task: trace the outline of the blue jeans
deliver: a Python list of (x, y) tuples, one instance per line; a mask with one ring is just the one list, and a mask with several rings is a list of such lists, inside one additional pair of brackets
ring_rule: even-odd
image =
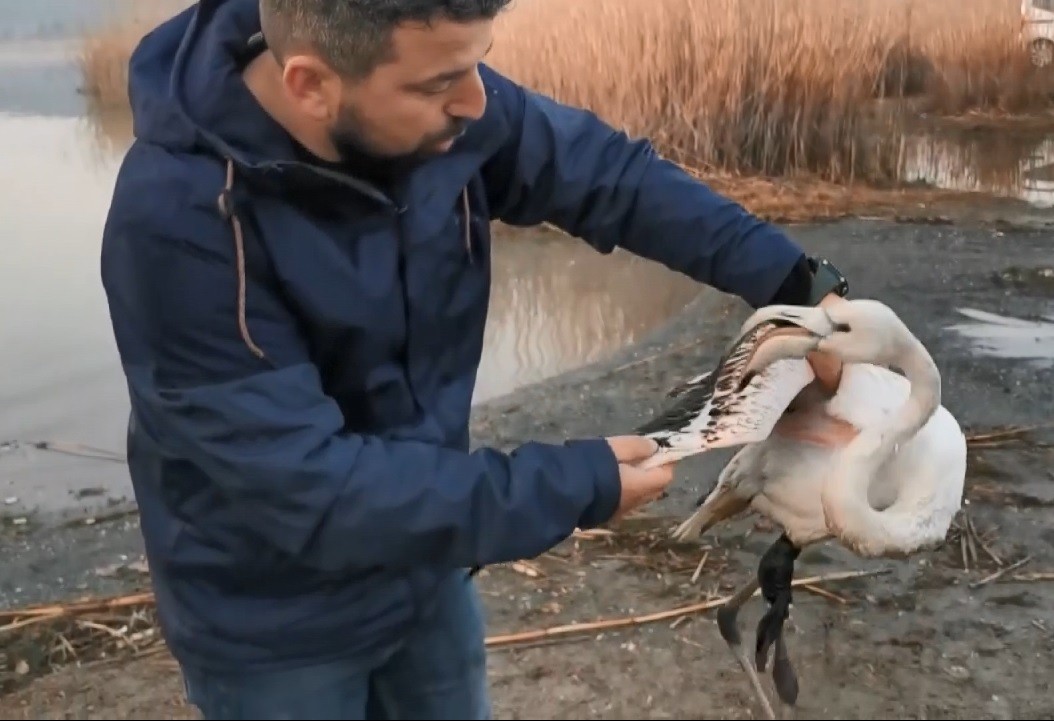
[(404, 644), (376, 668), (365, 671), (351, 662), (334, 662), (286, 670), (251, 673), (216, 674), (183, 667), (183, 674), (188, 700), (200, 710), (204, 719), (490, 719), (491, 710), (487, 684), (485, 638), (482, 608), (472, 580), (456, 573), (437, 592), (434, 612), (409, 633)]

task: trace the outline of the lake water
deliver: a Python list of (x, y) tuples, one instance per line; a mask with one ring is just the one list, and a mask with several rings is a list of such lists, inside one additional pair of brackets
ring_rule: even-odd
[(976, 191), (1024, 201), (1037, 208), (1054, 208), (1054, 138), (1047, 134), (1004, 131), (985, 133), (973, 133), (963, 131), (912, 135), (907, 138), (905, 180), (925, 182), (939, 188), (960, 191)]
[[(130, 484), (122, 461), (128, 404), (99, 275), (99, 245), (116, 169), (129, 140), (127, 116), (90, 117), (78, 90), (79, 80), (74, 59), (78, 34), (128, 10), (133, 0), (37, 0), (6, 3), (0, 22), (0, 233), (4, 240), (4, 261), (0, 268), (0, 307), (5, 311), (0, 330), (0, 445), (0, 482), (0, 515), (9, 517), (34, 512), (97, 512), (100, 506), (131, 498)], [(521, 386), (600, 359), (665, 322), (700, 292), (701, 288), (684, 277), (621, 252), (602, 257), (580, 241), (538, 231), (495, 239), (493, 297), (475, 402), (490, 400)], [(37, 449), (25, 444), (41, 441), (68, 443), (117, 453), (117, 462)]]

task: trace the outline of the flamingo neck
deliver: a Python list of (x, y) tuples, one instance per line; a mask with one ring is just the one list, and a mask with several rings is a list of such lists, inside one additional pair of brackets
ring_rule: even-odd
[(841, 453), (823, 487), (822, 501), (830, 531), (852, 550), (863, 555), (884, 555), (914, 548), (913, 528), (918, 520), (902, 512), (876, 510), (870, 503), (868, 492), (877, 472), (897, 451), (900, 444), (911, 440), (927, 422), (940, 404), (940, 375), (928, 352), (916, 339), (912, 338), (904, 343), (904, 352), (898, 360), (911, 389), (904, 403), (886, 422), (864, 429)]

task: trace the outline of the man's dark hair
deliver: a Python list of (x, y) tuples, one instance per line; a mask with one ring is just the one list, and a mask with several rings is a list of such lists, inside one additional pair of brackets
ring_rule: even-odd
[(391, 58), (391, 33), (397, 26), (407, 22), (429, 24), (440, 19), (463, 22), (495, 18), (512, 0), (259, 0), (262, 30), (270, 48), (279, 59), (292, 52), (309, 49), (317, 53), (337, 71), (350, 77), (362, 77), (369, 74), (378, 64)]

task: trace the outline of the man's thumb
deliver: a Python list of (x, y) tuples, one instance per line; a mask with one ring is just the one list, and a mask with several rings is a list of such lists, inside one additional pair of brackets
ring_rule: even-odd
[(644, 460), (658, 451), (658, 445), (654, 440), (641, 436), (619, 436), (608, 439), (616, 458), (623, 463), (633, 463)]

